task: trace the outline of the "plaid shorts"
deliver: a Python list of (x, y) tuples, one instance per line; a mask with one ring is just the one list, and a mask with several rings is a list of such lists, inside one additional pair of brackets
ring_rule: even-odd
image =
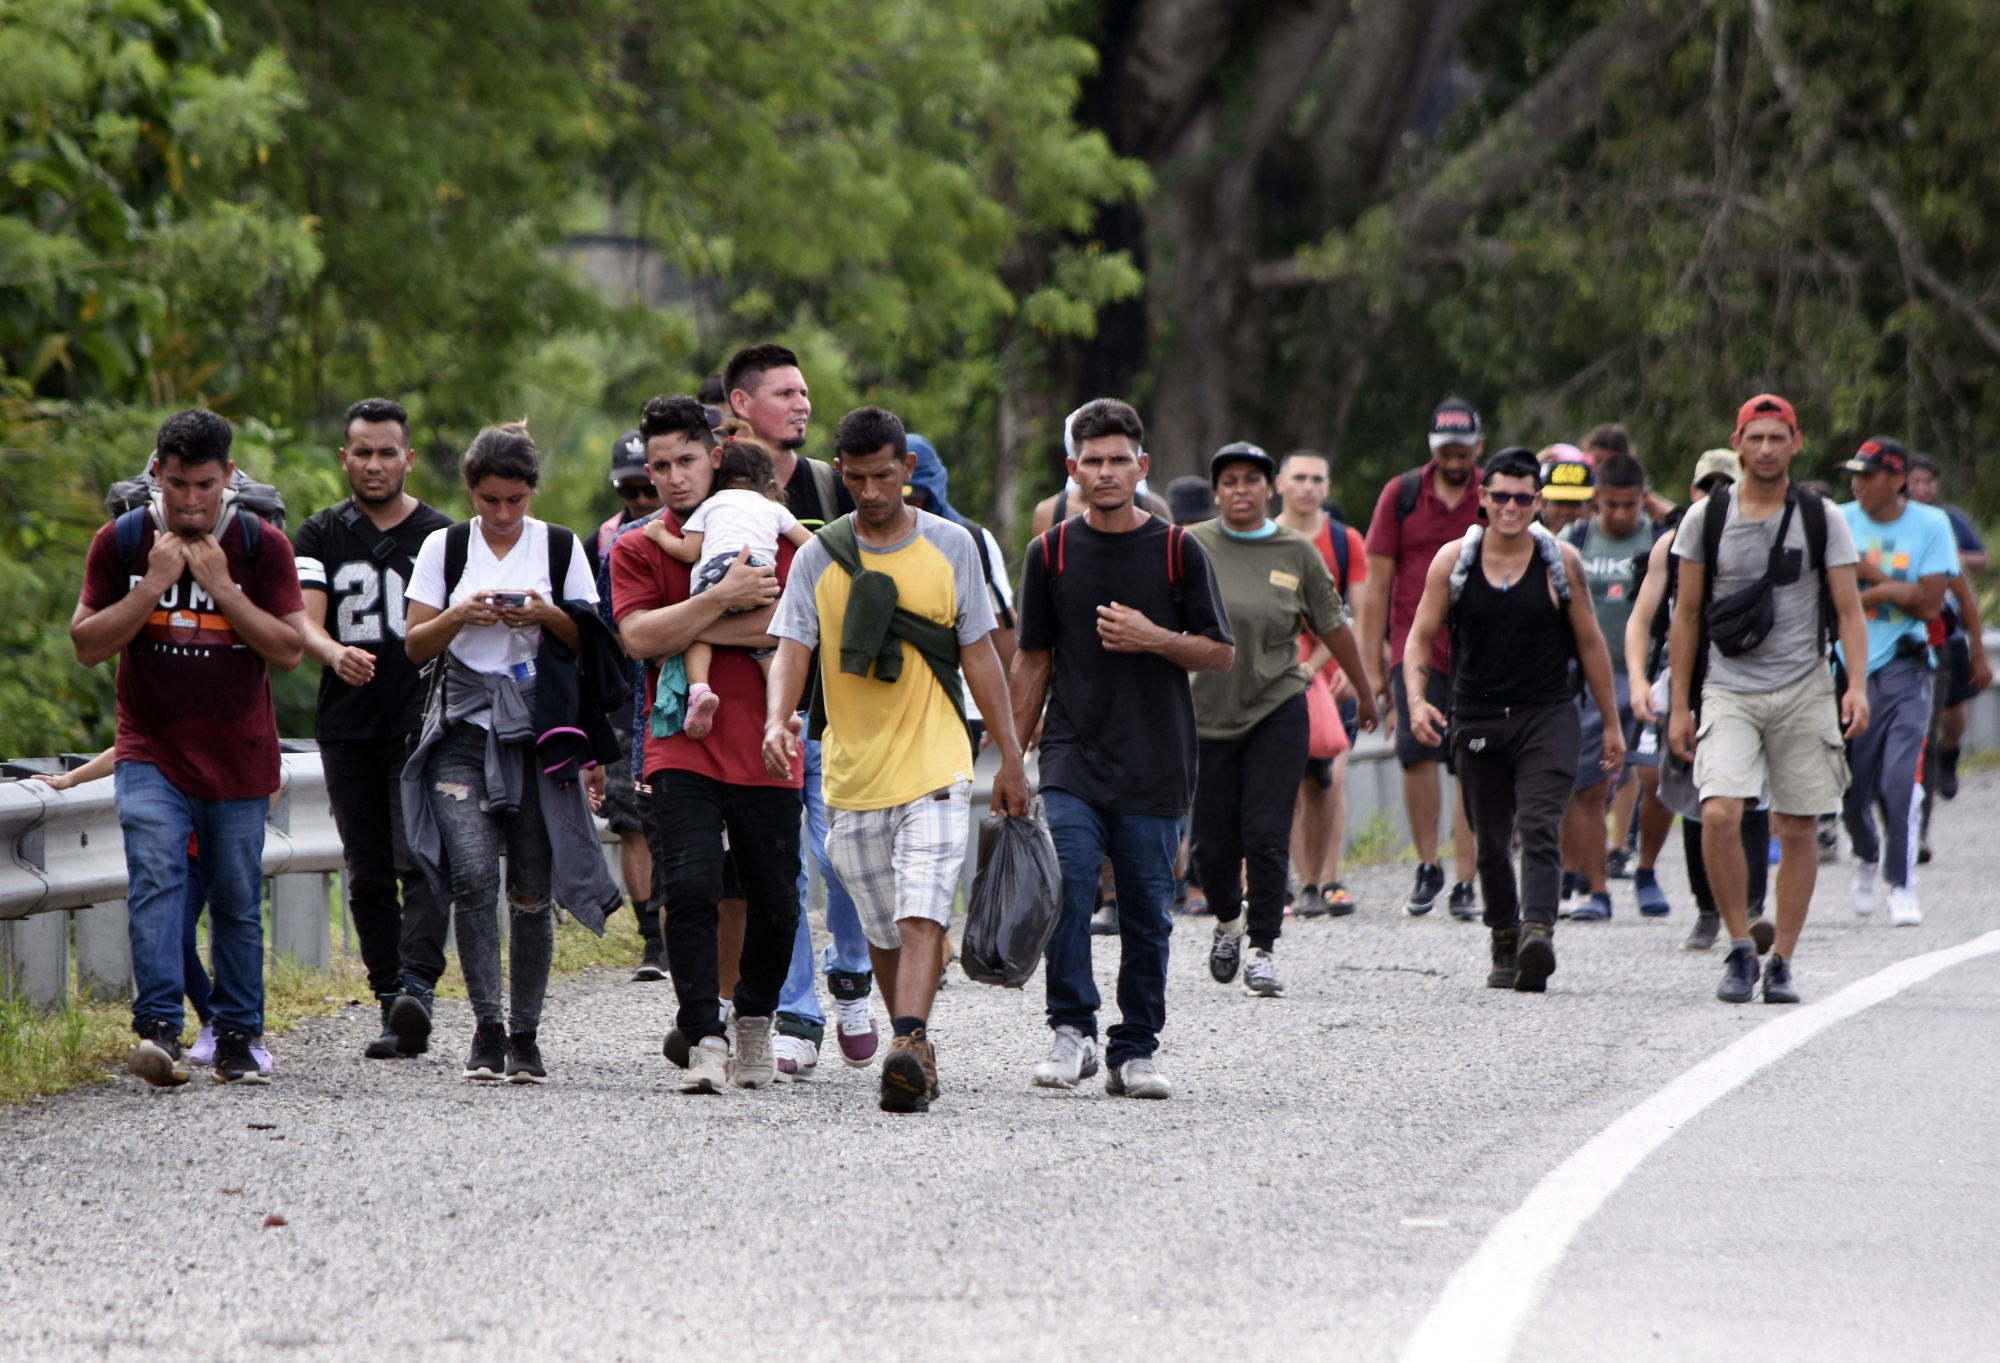
[(920, 917), (948, 927), (951, 921), (969, 832), (970, 780), (961, 782), (897, 807), (862, 811), (829, 808), (826, 850), (840, 881), (855, 902), (866, 938), (873, 946), (887, 950), (901, 947), (898, 919)]

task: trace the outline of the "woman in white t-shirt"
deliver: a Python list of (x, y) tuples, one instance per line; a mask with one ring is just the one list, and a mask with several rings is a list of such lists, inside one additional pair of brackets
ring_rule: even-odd
[[(442, 700), (443, 728), (424, 754), (423, 788), (449, 873), (457, 948), (477, 1026), (464, 1075), (476, 1079), (538, 1084), (546, 1079), (536, 1037), (553, 952), (552, 851), (534, 767), (533, 694), (543, 631), (576, 648), (579, 628), (558, 601), (596, 602), (595, 584), (574, 533), (529, 516), (539, 473), (537, 452), (522, 424), (484, 429), (463, 456), (463, 475), (475, 512), (462, 573), (454, 584), (445, 581), (449, 529), (432, 532), (418, 552), (407, 594), (407, 652), (420, 665), (448, 652)], [(497, 905), (502, 854), (507, 858), (511, 950), (508, 1005), (503, 1013)], [(428, 1039), (428, 999), (392, 1005), (391, 1024), (406, 1043)], [(560, 591), (551, 580), (551, 535), (568, 540), (568, 565)], [(506, 790), (491, 789), (488, 776), (496, 759)]]
[[(659, 519), (649, 523), (644, 533), (669, 556), (687, 565), (697, 565), (689, 595), (698, 595), (721, 580), (746, 548), (752, 566), (775, 567), (780, 538), (800, 549), (813, 536), (790, 513), (768, 449), (747, 434), (747, 422), (725, 423), (720, 462), (710, 494), (683, 523), (683, 534), (675, 535)], [(706, 739), (721, 699), (708, 684), (714, 650), (704, 642), (689, 644), (682, 657), (689, 684), (684, 731), (690, 739)], [(774, 648), (750, 651), (768, 679)]]

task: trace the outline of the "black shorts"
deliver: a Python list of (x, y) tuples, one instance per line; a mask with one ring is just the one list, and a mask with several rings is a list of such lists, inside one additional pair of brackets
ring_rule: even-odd
[[(1397, 714), (1394, 742), (1398, 762), (1404, 768), (1427, 762), (1445, 763), (1448, 770), (1453, 770), (1450, 733), (1445, 732), (1439, 745), (1426, 745), (1415, 737), (1408, 721), (1409, 709), (1403, 670), (1399, 664), (1391, 672), (1392, 698)], [(1425, 699), (1441, 713), (1449, 716), (1451, 680), (1450, 674), (1433, 672), (1427, 680)]]
[(1949, 637), (1942, 649), (1944, 669), (1944, 706), (1948, 708), (1970, 700), (1977, 694), (1972, 682), (1970, 660), (1971, 641), (1968, 634), (1962, 631)]

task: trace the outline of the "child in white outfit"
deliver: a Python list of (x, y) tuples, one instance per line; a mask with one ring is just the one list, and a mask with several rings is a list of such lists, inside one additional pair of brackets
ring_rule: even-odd
[[(675, 536), (657, 519), (646, 527), (645, 534), (667, 554), (680, 562), (698, 565), (689, 594), (697, 596), (720, 581), (746, 547), (752, 565), (775, 568), (780, 538), (800, 549), (812, 536), (789, 512), (768, 451), (752, 439), (730, 435), (721, 446), (723, 456), (710, 494), (683, 523), (683, 533)], [(685, 650), (683, 660), (689, 683), (688, 706), (683, 729), (691, 739), (706, 739), (721, 699), (708, 683), (713, 656), (712, 646), (696, 641)], [(775, 649), (752, 650), (767, 679)]]

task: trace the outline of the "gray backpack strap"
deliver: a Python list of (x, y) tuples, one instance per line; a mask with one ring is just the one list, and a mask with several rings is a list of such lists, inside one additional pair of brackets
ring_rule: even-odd
[(1455, 607), (1459, 600), (1469, 574), (1480, 560), (1480, 544), (1485, 527), (1475, 524), (1469, 527), (1464, 537), (1459, 557), (1450, 574), (1449, 605)]
[(1571, 591), (1560, 541), (1556, 535), (1539, 522), (1531, 522), (1530, 530), (1560, 602), (1567, 606), (1571, 599)]

